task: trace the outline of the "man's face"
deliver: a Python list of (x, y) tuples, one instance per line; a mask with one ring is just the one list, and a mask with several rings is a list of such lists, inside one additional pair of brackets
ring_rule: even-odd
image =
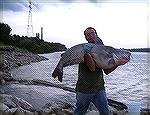
[(97, 38), (97, 34), (96, 34), (94, 29), (87, 29), (85, 32), (85, 37), (87, 41), (91, 43), (95, 43)]

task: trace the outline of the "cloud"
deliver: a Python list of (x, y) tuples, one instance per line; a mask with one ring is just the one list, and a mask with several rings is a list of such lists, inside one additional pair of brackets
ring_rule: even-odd
[[(43, 5), (49, 5), (47, 6), (51, 5), (55, 6), (68, 4), (75, 3), (81, 3), (79, 2), (85, 3), (83, 2), (88, 3), (96, 3), (104, 1), (102, 0), (31, 0), (32, 2), (33, 11), (34, 10), (38, 11), (43, 10), (41, 9), (45, 6)], [(11, 11), (15, 12), (24, 11), (28, 10), (29, 2), (29, 0), (0, 0), (0, 11)]]
[[(95, 4), (95, 5), (100, 7), (101, 5), (99, 4), (104, 3), (110, 3), (117, 2), (115, 3), (119, 2), (118, 3), (122, 2), (120, 3), (135, 2), (133, 3), (138, 2), (147, 2), (147, 0), (31, 0), (32, 2), (32, 9), (37, 12), (42, 10), (45, 6), (51, 6), (49, 5), (56, 6), (65, 5), (73, 3), (91, 3)], [(23, 11), (27, 11), (28, 9), (29, 4), (29, 0), (0, 0), (0, 11), (12, 11), (16, 12)]]
[[(28, 10), (29, 5), (29, 1), (28, 3), (29, 0), (0, 0), (0, 11), (10, 11), (17, 12), (24, 11)], [(33, 8), (37, 10), (40, 9), (39, 5), (37, 5), (39, 4), (33, 1), (32, 6)]]

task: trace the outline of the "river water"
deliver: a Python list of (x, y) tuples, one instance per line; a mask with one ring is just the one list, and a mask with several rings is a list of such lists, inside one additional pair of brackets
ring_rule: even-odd
[[(104, 80), (105, 78), (105, 82), (106, 90), (108, 98), (114, 99), (114, 100), (123, 102), (123, 103), (127, 104), (132, 101), (141, 103), (141, 108), (146, 108), (148, 104), (148, 93), (148, 87), (149, 83), (148, 82), (150, 75), (149, 73), (150, 69), (148, 64), (150, 64), (149, 61), (150, 53), (141, 53), (133, 52), (132, 55), (131, 61), (126, 64), (122, 66), (120, 66), (114, 71), (108, 75), (105, 75)], [(16, 78), (29, 79), (27, 80), (38, 79), (49, 81), (56, 83), (59, 83), (56, 79), (52, 78), (51, 75), (54, 69), (60, 58), (60, 56), (62, 52), (54, 52), (56, 53), (43, 54), (39, 54), (46, 57), (50, 60), (48, 60), (39, 62), (30, 64), (31, 65), (22, 66), (18, 68), (14, 69), (11, 70), (12, 75)], [(64, 82), (60, 83), (74, 88), (76, 84), (77, 78), (78, 65), (72, 65), (74, 66), (65, 67), (64, 70), (63, 81)], [(46, 92), (47, 90), (43, 91)]]

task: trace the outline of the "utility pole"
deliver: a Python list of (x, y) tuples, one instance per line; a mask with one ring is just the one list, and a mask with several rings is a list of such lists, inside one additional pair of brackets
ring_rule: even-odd
[(27, 32), (27, 36), (29, 37), (33, 37), (34, 35), (33, 31), (32, 18), (32, 5), (31, 7), (32, 3), (31, 0), (29, 0), (29, 10), (28, 19)]

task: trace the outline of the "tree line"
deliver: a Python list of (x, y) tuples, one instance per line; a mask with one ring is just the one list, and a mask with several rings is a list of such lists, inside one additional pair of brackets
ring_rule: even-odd
[(135, 48), (131, 49), (125, 49), (132, 52), (150, 52), (150, 48)]
[(0, 21), (0, 43), (3, 44), (10, 45), (21, 48), (21, 49), (25, 49), (33, 53), (49, 53), (59, 51), (63, 51), (67, 49), (64, 44), (59, 43), (47, 42), (37, 37), (33, 37), (21, 36), (14, 34), (13, 36), (11, 33), (12, 29), (11, 28), (8, 24), (2, 23)]

